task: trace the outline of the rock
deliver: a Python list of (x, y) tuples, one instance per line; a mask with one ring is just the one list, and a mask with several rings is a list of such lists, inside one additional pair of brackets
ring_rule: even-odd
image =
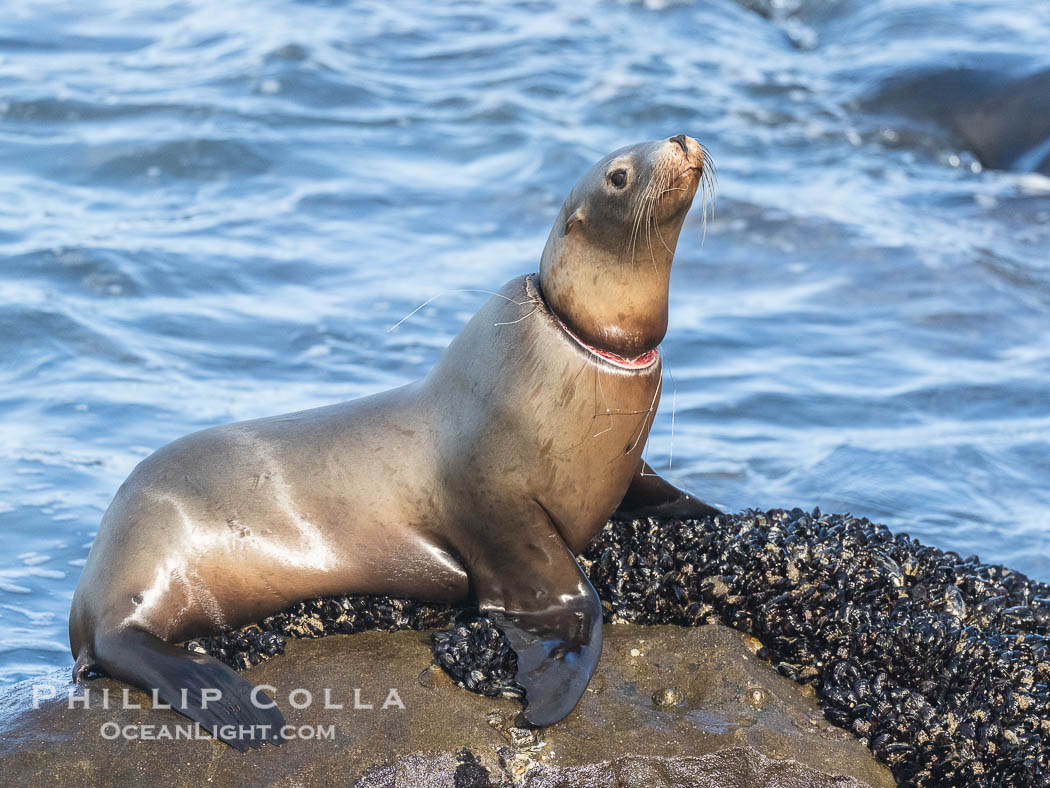
[[(509, 699), (483, 697), (455, 687), (442, 672), (430, 669), (429, 632), (371, 632), (289, 642), (285, 654), (245, 672), (251, 682), (277, 687), (276, 698), (289, 724), (306, 735), (330, 725), (333, 737), (294, 740), (243, 755), (213, 740), (110, 740), (102, 736), (131, 725), (138, 734), (189, 731), (189, 722), (171, 711), (151, 709), (147, 696), (131, 689), (127, 696), (142, 709), (120, 708), (124, 685), (103, 678), (89, 683), (91, 709), (68, 708), (65, 672), (0, 689), (0, 760), (6, 785), (238, 785), (485, 786), (617, 786), (621, 785), (776, 786), (891, 786), (894, 779), (858, 740), (826, 723), (814, 700), (753, 654), (746, 635), (718, 625), (693, 627), (606, 625), (604, 653), (596, 675), (576, 710), (560, 724), (538, 731), (515, 726), (521, 704)], [(57, 694), (33, 707), (33, 685), (40, 695)], [(102, 691), (108, 688), (110, 709), (102, 709)], [(331, 702), (342, 709), (325, 708), (325, 689)]]
[[(667, 517), (612, 520), (578, 558), (603, 602), (605, 623), (692, 626), (722, 622), (748, 634), (748, 648), (815, 697), (828, 720), (861, 739), (901, 783), (922, 788), (951, 784), (1031, 785), (1033, 773), (1049, 787), (1050, 749), (1044, 746), (1050, 725), (1050, 586), (1005, 567), (935, 548), (863, 518), (796, 509), (742, 512), (699, 521)], [(520, 698), (514, 651), (494, 623), (470, 606), (437, 606), (410, 600), (358, 595), (301, 601), (252, 626), (207, 637), (185, 646), (204, 650), (238, 669), (264, 661), (282, 650), (286, 638), (382, 629), (438, 629), (432, 642), (435, 660), (459, 686), (492, 697)], [(677, 703), (673, 688), (660, 688), (654, 702)], [(750, 700), (759, 709), (763, 701), (760, 692)]]

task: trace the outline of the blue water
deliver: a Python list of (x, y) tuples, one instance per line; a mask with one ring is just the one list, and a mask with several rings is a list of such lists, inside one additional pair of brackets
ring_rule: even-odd
[[(804, 506), (868, 516), (932, 543), (1050, 579), (1050, 182), (1042, 163), (1038, 84), (1019, 126), (1036, 138), (1015, 161), (989, 168), (916, 87), (906, 102), (886, 86), (965, 65), (1012, 82), (1050, 67), (1050, 3), (897, 0), (750, 2), (296, 3), (284, 0), (132, 4), (109, 2), (8, 4), (0, 18), (0, 528), (0, 684), (70, 663), (65, 625), (70, 597), (103, 510), (129, 470), (153, 449), (196, 428), (358, 397), (420, 377), (486, 296), (462, 289), (492, 289), (536, 265), (550, 225), (571, 184), (595, 159), (621, 145), (686, 131), (709, 147), (719, 170), (718, 200), (705, 232), (695, 210), (679, 244), (665, 354), (668, 381), (647, 458), (671, 478), (725, 509)], [(392, 333), (387, 329), (424, 300), (445, 293)]]

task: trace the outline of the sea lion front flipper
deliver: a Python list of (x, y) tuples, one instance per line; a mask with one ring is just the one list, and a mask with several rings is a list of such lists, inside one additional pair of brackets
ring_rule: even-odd
[(491, 574), (474, 575), (481, 610), (489, 615), (506, 635), (517, 656), (517, 681), (526, 691), (526, 707), (522, 715), (531, 726), (546, 726), (558, 722), (570, 713), (588, 685), (601, 654), (602, 642), (602, 607), (598, 596), (570, 550), (548, 523), (546, 534), (524, 533), (518, 543), (521, 548), (519, 557), (501, 553), (499, 567)]
[(722, 515), (721, 511), (698, 500), (688, 493), (672, 485), (658, 475), (648, 464), (643, 461), (638, 472), (634, 476), (625, 496), (613, 517), (620, 519), (631, 519), (639, 517), (652, 516), (672, 517), (683, 519), (700, 519)]
[(583, 597), (567, 605), (557, 604), (543, 611), (512, 613), (489, 610), (489, 614), (508, 638), (518, 658), (516, 681), (525, 689), (527, 705), (523, 712), (524, 719), (532, 726), (548, 726), (561, 720), (572, 711), (588, 684), (600, 657), (602, 642), (601, 625), (602, 619), (600, 602), (592, 587), (588, 589), (594, 600)]

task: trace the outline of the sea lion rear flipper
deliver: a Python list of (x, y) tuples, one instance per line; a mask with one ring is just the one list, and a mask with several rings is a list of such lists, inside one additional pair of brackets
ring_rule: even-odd
[(588, 685), (601, 654), (602, 642), (602, 609), (600, 600), (569, 549), (555, 532), (531, 539), (524, 533), (519, 544), (529, 550), (516, 557), (502, 553), (497, 575), (475, 577), (480, 606), (506, 635), (517, 656), (517, 681), (526, 691), (525, 721), (534, 726), (546, 726), (558, 722), (570, 713)]
[[(127, 682), (148, 692), (155, 690), (159, 699), (240, 751), (259, 747), (266, 742), (277, 745), (283, 742), (281, 731), (285, 724), (282, 713), (264, 694), (256, 693), (258, 704), (252, 701), (253, 685), (230, 668), (212, 657), (187, 651), (137, 628), (127, 628), (97, 636), (94, 649), (94, 664), (112, 678)], [(216, 690), (222, 694), (218, 700), (203, 697), (204, 690)]]
[(723, 514), (722, 512), (698, 500), (686, 492), (675, 487), (659, 476), (648, 464), (643, 461), (639, 470), (634, 476), (626, 494), (613, 516), (620, 519), (631, 519), (639, 517), (652, 516), (672, 517), (686, 519), (702, 519)]

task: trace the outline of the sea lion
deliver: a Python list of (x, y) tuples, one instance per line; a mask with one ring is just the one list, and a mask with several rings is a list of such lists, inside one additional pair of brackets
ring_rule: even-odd
[[(621, 149), (601, 160), (575, 186), (558, 216), (543, 252), (539, 273), (512, 279), (473, 316), (426, 378), (384, 393), (341, 404), (207, 429), (176, 440), (142, 461), (120, 487), (101, 524), (73, 598), (69, 629), (76, 681), (95, 671), (149, 690), (203, 726), (248, 726), (219, 736), (241, 750), (279, 739), (284, 717), (241, 676), (211, 657), (188, 652), (172, 643), (260, 619), (302, 598), (366, 592), (440, 601), (473, 598), (503, 628), (518, 656), (518, 681), (526, 690), (525, 720), (534, 725), (553, 724), (571, 711), (588, 683), (601, 651), (602, 604), (574, 558), (616, 510), (675, 509), (703, 516), (715, 511), (656, 477), (640, 457), (661, 395), (660, 343), (666, 329), (669, 268), (684, 218), (709, 167), (703, 148), (694, 139), (679, 135)], [(204, 703), (218, 689), (223, 700)]]
[(1050, 68), (1036, 70), (992, 56), (973, 65), (907, 69), (882, 81), (871, 95), (861, 102), (865, 110), (899, 118), (909, 118), (921, 123), (917, 131), (926, 132), (930, 123), (947, 133), (953, 144), (969, 150), (984, 167), (1022, 172), (1038, 172), (1050, 176)]

